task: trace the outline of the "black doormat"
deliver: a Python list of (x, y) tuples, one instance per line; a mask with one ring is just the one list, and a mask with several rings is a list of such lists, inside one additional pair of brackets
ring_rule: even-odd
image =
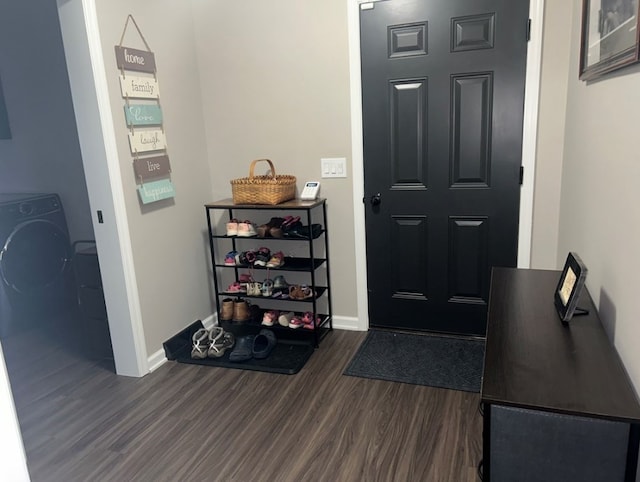
[(370, 329), (365, 339), (344, 372), (345, 375), (437, 387), (472, 392), (480, 392), (484, 357), (484, 341), (473, 339), (464, 339), (430, 335), (397, 333)]
[(310, 341), (280, 339), (273, 350), (266, 359), (252, 359), (242, 362), (231, 362), (228, 357), (232, 350), (227, 350), (223, 356), (219, 358), (191, 359), (192, 337), (193, 333), (203, 327), (202, 322), (198, 320), (163, 344), (167, 359), (182, 363), (267, 372), (285, 374), (294, 374), (299, 372), (314, 352), (314, 344)]

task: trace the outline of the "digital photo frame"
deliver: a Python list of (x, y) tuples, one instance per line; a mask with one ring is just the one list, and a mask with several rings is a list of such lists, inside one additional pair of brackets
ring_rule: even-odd
[(563, 322), (568, 322), (575, 315), (581, 315), (588, 314), (588, 311), (578, 307), (577, 304), (584, 286), (587, 274), (587, 268), (578, 255), (574, 252), (570, 252), (568, 255), (554, 295), (554, 303), (560, 318)]

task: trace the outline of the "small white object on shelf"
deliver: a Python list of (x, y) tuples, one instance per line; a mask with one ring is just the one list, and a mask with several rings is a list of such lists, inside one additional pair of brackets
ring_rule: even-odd
[(320, 183), (316, 181), (310, 181), (306, 182), (301, 194), (300, 198), (303, 200), (315, 200), (318, 195), (320, 187)]

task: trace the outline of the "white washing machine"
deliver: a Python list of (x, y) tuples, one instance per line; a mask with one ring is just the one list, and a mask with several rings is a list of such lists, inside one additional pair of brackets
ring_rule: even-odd
[(59, 196), (55, 194), (0, 194), (0, 336), (4, 337), (20, 330), (47, 323), (47, 318), (68, 309), (75, 301), (75, 293), (71, 266), (72, 252), (64, 211)]

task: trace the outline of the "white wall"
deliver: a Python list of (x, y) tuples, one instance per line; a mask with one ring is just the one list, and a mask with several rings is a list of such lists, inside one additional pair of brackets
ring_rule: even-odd
[[(169, 0), (155, 1), (98, 0), (96, 5), (112, 119), (124, 193), (124, 201), (130, 232), (132, 254), (147, 352), (151, 355), (161, 349), (162, 343), (195, 320), (205, 318), (212, 313), (208, 274), (208, 244), (204, 232), (206, 224), (203, 205), (212, 198), (209, 166), (206, 160), (206, 144), (191, 8), (189, 3), (177, 3)], [(128, 13), (133, 15), (155, 55), (168, 151), (172, 169), (171, 178), (176, 190), (176, 198), (144, 206), (139, 202), (123, 110), (124, 100), (121, 96), (114, 50), (120, 39)], [(131, 23), (123, 45), (140, 49), (146, 48)]]
[(247, 176), (251, 160), (267, 157), (274, 162), (277, 172), (296, 175), (299, 190), (306, 180), (322, 180), (321, 196), (327, 198), (329, 231), (330, 237), (333, 312), (336, 316), (357, 317), (355, 290), (355, 250), (352, 190), (351, 179), (320, 179), (320, 157), (346, 157), (351, 173), (351, 161), (347, 3), (343, 0), (326, 0), (322, 2), (307, 2), (295, 0), (246, 0), (242, 2), (192, 0), (208, 150), (208, 161), (211, 166), (214, 198), (219, 199), (231, 196), (230, 179)]
[(14, 405), (2, 348), (0, 343), (0, 432), (2, 435), (2, 450), (0, 450), (0, 465), (2, 468), (3, 480), (10, 482), (26, 482), (30, 480), (27, 468), (25, 454), (20, 430)]
[[(607, 329), (637, 390), (640, 389), (640, 353), (637, 349), (637, 341), (640, 337), (640, 298), (637, 293), (640, 286), (640, 257), (637, 250), (640, 245), (640, 162), (637, 139), (640, 122), (640, 68), (634, 67), (589, 84), (578, 80), (580, 26), (578, 15), (574, 15), (568, 81), (568, 95), (560, 212), (560, 223), (557, 266), (561, 265), (568, 251), (577, 251), (588, 267), (587, 285)], [(573, 0), (574, 12), (580, 12), (581, 0)]]
[(27, 2), (9, 1), (0, 3), (0, 71), (13, 139), (0, 140), (0, 192), (56, 192), (60, 194), (66, 214), (71, 240), (93, 239), (93, 231), (78, 139), (55, 0), (31, 0)]
[(538, 134), (536, 154), (536, 167), (531, 258), (531, 267), (539, 269), (557, 269), (560, 191), (562, 176), (562, 162), (565, 126), (565, 111), (567, 99), (568, 69), (572, 31), (567, 26), (573, 14), (573, 6), (571, 2), (545, 2), (541, 80), (538, 117)]

